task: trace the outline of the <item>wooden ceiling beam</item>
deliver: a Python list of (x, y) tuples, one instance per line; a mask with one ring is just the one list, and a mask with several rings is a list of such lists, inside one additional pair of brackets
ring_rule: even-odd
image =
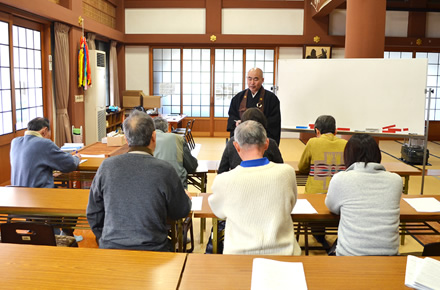
[[(314, 8), (312, 13), (312, 17), (315, 18), (319, 18), (324, 17), (330, 14), (333, 10), (342, 5), (345, 4), (346, 0), (329, 0), (329, 3), (328, 3), (324, 6), (320, 8), (319, 4), (317, 4), (318, 11), (317, 12), (314, 6)], [(310, 5), (315, 6), (311, 4), (313, 3), (311, 2), (315, 2), (317, 1), (309, 0), (307, 1), (310, 2)], [(322, 2), (324, 2), (324, 0), (319, 1)]]

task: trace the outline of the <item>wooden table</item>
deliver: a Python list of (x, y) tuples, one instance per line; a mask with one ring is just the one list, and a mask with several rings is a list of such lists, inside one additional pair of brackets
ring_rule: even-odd
[(86, 211), (89, 195), (89, 190), (73, 189), (41, 188), (11, 187), (0, 187), (0, 222), (7, 222), (16, 219), (21, 219), (26, 218), (38, 221), (45, 221), (57, 227), (85, 229), (90, 229), (89, 225), (86, 218)]
[[(296, 256), (265, 256), (215, 255), (189, 254), (187, 260), (179, 289), (250, 289), (251, 283), (253, 258), (259, 257), (288, 262), (302, 262), (304, 267), (305, 275), (308, 289), (408, 289), (404, 284), (407, 258), (403, 256), (383, 257), (368, 256), (362, 257)], [(433, 259), (440, 260), (440, 256)]]
[(161, 115), (161, 117), (167, 120), (168, 124), (168, 132), (172, 132), (171, 127), (175, 128), (174, 129), (183, 127), (182, 126), (182, 120), (186, 118), (187, 116), (183, 114), (180, 114), (176, 115)]
[[(86, 216), (86, 212), (89, 196), (89, 189), (44, 188), (8, 187), (0, 187), (0, 222), (12, 222), (25, 219), (30, 219), (36, 222), (42, 222), (51, 224), (55, 227), (77, 229), (91, 229)], [(179, 252), (183, 251), (182, 221), (168, 220), (171, 230), (171, 235), (173, 243)]]
[[(413, 166), (411, 166), (405, 163), (396, 161), (397, 162), (383, 162), (381, 163), (385, 168), (387, 171), (395, 173), (403, 177), (404, 179), (403, 192), (404, 194), (408, 194), (409, 186), (409, 177), (412, 176), (421, 176), (423, 172), (419, 169)], [(299, 173), (298, 165), (299, 161), (285, 161), (285, 163), (290, 165), (294, 168), (297, 175), (302, 176)]]
[[(324, 225), (330, 229), (324, 234), (337, 234), (337, 228), (339, 220), (339, 215), (331, 213), (325, 204), (326, 194), (298, 194), (298, 199), (307, 199), (318, 213), (316, 214), (292, 214), (292, 219), (295, 225), (295, 233), (304, 235), (305, 239), (305, 253), (308, 254), (308, 235), (313, 224), (319, 223), (320, 225)], [(440, 212), (428, 213), (418, 212), (414, 209), (405, 201), (401, 198), (400, 207), (400, 235), (409, 235), (408, 230), (418, 235), (440, 235), (438, 231), (426, 224), (426, 222), (431, 221), (440, 222)], [(213, 213), (209, 205), (208, 200), (209, 194), (201, 194), (203, 197), (202, 209), (199, 211), (194, 211), (194, 218), (212, 218), (213, 232), (213, 253), (217, 253), (218, 239), (218, 219)], [(402, 198), (408, 198), (433, 197), (440, 201), (440, 195), (402, 195)]]
[(185, 253), (167, 253), (143, 251), (115, 250), (109, 250), (89, 248), (70, 248), (7, 244), (0, 244), (0, 272), (2, 276), (1, 287), (11, 289), (73, 289), (176, 289), (178, 285), (186, 257)]
[[(104, 155), (104, 158), (100, 157), (96, 158), (92, 157), (85, 157), (86, 161), (78, 165), (78, 172), (72, 172), (56, 176), (56, 181), (69, 182), (73, 180), (86, 181), (90, 181), (93, 179), (94, 175), (105, 158), (126, 153), (129, 149), (127, 144), (121, 147), (108, 147), (107, 145), (100, 142), (95, 143), (87, 146), (79, 151), (80, 154), (95, 155)], [(207, 192), (207, 174), (217, 172), (219, 161), (217, 160), (198, 160), (198, 167), (195, 173), (188, 173), (188, 184), (192, 185), (202, 192)]]

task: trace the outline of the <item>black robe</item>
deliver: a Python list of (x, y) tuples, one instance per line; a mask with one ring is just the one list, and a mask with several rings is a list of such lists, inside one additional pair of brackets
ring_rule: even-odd
[[(279, 146), (280, 141), (281, 129), (281, 123), (280, 104), (279, 100), (276, 95), (271, 92), (272, 91), (265, 90), (264, 101), (264, 110), (263, 112), (267, 119), (267, 137), (274, 139)], [(240, 116), (239, 111), (240, 104), (244, 96), (245, 90), (239, 93), (232, 98), (228, 114), (229, 116), (227, 126), (227, 131), (229, 131), (231, 138), (234, 134), (235, 127), (235, 120), (240, 120)], [(255, 97), (252, 97), (252, 94), (249, 90), (247, 98), (247, 108), (256, 107), (261, 91), (265, 88), (261, 87), (259, 91)]]

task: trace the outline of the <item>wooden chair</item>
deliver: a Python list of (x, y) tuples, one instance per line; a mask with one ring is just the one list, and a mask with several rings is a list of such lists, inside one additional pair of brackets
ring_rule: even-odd
[(195, 147), (195, 142), (192, 134), (194, 122), (195, 122), (195, 118), (194, 120), (193, 118), (189, 129), (186, 134), (186, 138), (188, 143), (190, 147), (190, 149), (194, 149)]
[(53, 228), (51, 225), (32, 222), (17, 222), (15, 223), (4, 223), (0, 225), (1, 233), (1, 242), (4, 243), (27, 244), (36, 245), (61, 246), (72, 246), (77, 243), (74, 237), (66, 236), (55, 236)]

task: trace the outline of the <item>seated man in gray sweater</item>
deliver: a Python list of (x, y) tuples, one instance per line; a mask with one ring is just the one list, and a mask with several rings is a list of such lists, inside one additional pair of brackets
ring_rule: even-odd
[(197, 159), (191, 155), (191, 152), (184, 138), (180, 135), (172, 133), (167, 133), (168, 129), (168, 121), (161, 117), (155, 117), (154, 121), (156, 129), (156, 147), (154, 152), (154, 156), (159, 159), (169, 162), (175, 169), (185, 189), (187, 189), (187, 173), (193, 173), (197, 170), (198, 163)]
[(171, 244), (167, 236), (168, 232), (167, 219), (177, 219), (185, 217), (190, 213), (191, 203), (174, 168), (168, 162), (152, 157), (156, 146), (156, 133), (153, 120), (145, 113), (135, 110), (123, 123), (125, 137), (129, 146), (129, 153), (107, 158), (100, 166), (91, 186), (87, 214), (87, 218), (91, 228), (96, 237), (100, 248), (110, 248), (159, 251), (172, 251)]

